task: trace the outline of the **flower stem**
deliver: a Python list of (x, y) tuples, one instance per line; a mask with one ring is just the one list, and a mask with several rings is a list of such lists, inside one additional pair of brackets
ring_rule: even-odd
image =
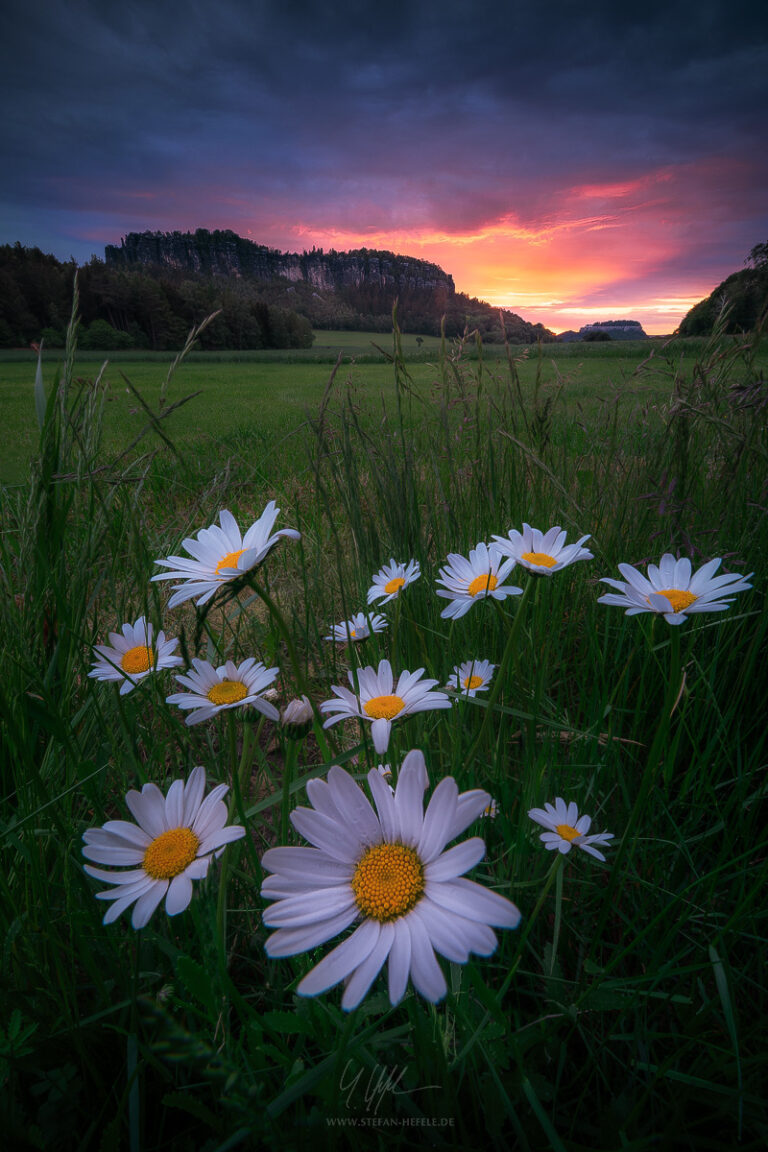
[(466, 762), (468, 766), (472, 763), (492, 718), (494, 706), (497, 700), (510, 662), (516, 674), (517, 670), (517, 660), (516, 645), (521, 625), (525, 605), (531, 589), (532, 580), (529, 576), (522, 595), (519, 600), (500, 665), (489, 696), (482, 724), (467, 756)]
[(316, 718), (315, 732), (323, 758), (329, 761), (332, 757), (332, 752), (325, 738), (322, 726), (324, 720), (313, 699), (313, 694), (298, 658), (291, 634), (277, 606), (266, 590), (261, 587), (254, 578), (250, 581), (253, 589), (266, 605), (285, 642), (290, 662), (292, 666), (299, 694), (306, 695), (310, 701)]

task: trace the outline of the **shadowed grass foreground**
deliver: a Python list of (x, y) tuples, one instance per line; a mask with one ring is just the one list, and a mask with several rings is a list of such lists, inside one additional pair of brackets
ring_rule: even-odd
[[(135, 396), (151, 435), (167, 437), (168, 452), (156, 458), (102, 451), (103, 380), (77, 382), (73, 330), (56, 386), (35, 386), (41, 443), (30, 484), (3, 494), (0, 710), (2, 717), (2, 1125), (12, 1148), (224, 1151), (233, 1148), (474, 1146), (564, 1150), (764, 1148), (768, 1135), (765, 1083), (765, 619), (761, 562), (767, 551), (765, 386), (747, 348), (710, 342), (691, 369), (661, 359), (651, 389), (636, 401), (584, 405), (542, 378), (523, 381), (514, 355), (492, 365), (454, 345), (444, 349), (429, 389), (419, 385), (395, 342), (386, 395), (373, 422), (354, 383), (335, 373), (295, 439), (290, 469), (278, 452), (266, 464), (247, 429), (228, 441), (226, 466), (213, 445), (190, 456), (169, 434), (168, 405)], [(180, 641), (180, 653), (219, 664), (252, 656), (280, 669), (277, 707), (304, 691), (317, 706), (353, 667), (389, 658), (397, 672), (423, 668), (443, 686), (462, 661), (489, 659), (497, 668), (490, 692), (394, 723), (386, 759), (396, 768), (410, 747), (424, 751), (432, 787), (445, 776), (492, 794), (499, 810), (469, 831), (486, 839), (486, 855), (471, 877), (516, 902), (524, 917), (491, 957), (444, 965), (449, 992), (433, 1006), (412, 992), (392, 1008), (382, 977), (355, 1011), (343, 1013), (338, 988), (314, 999), (295, 996), (297, 982), (337, 941), (296, 957), (270, 961), (264, 950), (260, 856), (270, 845), (303, 842), (288, 824), (291, 809), (306, 804), (305, 781), (337, 762), (360, 778), (376, 763), (368, 726), (352, 721), (302, 737), (271, 721), (233, 711), (191, 728), (165, 698), (176, 688), (171, 671), (148, 676), (128, 695), (88, 678), (93, 644), (142, 614)], [(171, 920), (161, 906), (141, 933), (123, 919), (106, 927), (81, 855), (83, 830), (128, 815), (123, 795), (149, 780), (166, 787), (203, 763), (210, 781), (230, 783), (230, 816), (248, 829), (196, 887), (189, 909)], [(587, 533), (594, 558), (539, 579), (512, 571), (525, 596), (477, 603), (454, 624), (442, 618), (434, 580), (448, 556), (524, 523), (564, 526), (570, 542)], [(188, 602), (168, 612), (155, 565), (228, 508), (247, 527), (273, 497), (302, 541), (280, 543), (260, 568), (222, 590), (203, 613)], [(725, 612), (692, 616), (681, 628), (596, 603), (621, 561), (644, 567), (669, 551), (756, 578)], [(546, 853), (527, 811), (561, 795), (615, 836), (603, 863), (575, 848), (565, 856)], [(324, 641), (330, 627), (364, 608), (372, 577), (389, 558), (418, 560), (422, 575), (382, 609), (389, 627), (355, 646)]]

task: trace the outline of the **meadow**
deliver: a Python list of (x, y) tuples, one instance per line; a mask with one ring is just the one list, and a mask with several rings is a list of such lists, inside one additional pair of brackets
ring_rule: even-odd
[[(268, 454), (278, 444), (285, 451), (285, 436), (296, 431), (318, 407), (338, 357), (337, 383), (348, 387), (363, 411), (377, 420), (381, 401), (394, 404), (395, 386), (391, 362), (393, 338), (374, 333), (317, 331), (314, 348), (301, 351), (223, 353), (190, 351), (172, 377), (172, 388), (164, 398), (169, 406), (189, 395), (195, 400), (165, 415), (163, 425), (176, 444), (208, 457), (219, 453), (222, 442), (248, 440)], [(570, 417), (593, 415), (598, 407), (618, 403), (621, 412), (667, 396), (671, 371), (691, 369), (707, 343), (697, 338), (663, 345), (657, 342), (504, 347), (492, 344), (479, 349), (471, 339), (460, 348), (461, 361), (482, 366), (478, 379), (493, 386), (508, 376), (508, 356), (512, 356), (518, 377), (527, 394), (537, 383), (552, 392), (562, 388)], [(101, 353), (78, 351), (73, 369), (74, 379), (93, 379), (107, 362), (100, 380), (105, 390), (102, 444), (105, 452), (118, 453), (144, 430), (148, 417), (141, 400), (156, 409), (174, 356), (168, 353), (124, 352), (106, 357)], [(6, 434), (0, 465), (0, 483), (11, 485), (28, 481), (29, 462), (39, 446), (33, 394), (37, 357), (31, 350), (0, 351), (0, 409)], [(427, 400), (433, 390), (443, 387), (445, 365), (459, 352), (435, 337), (403, 335), (400, 348), (407, 361), (412, 387)], [(51, 387), (62, 360), (61, 350), (43, 352), (42, 363), (44, 382)], [(152, 433), (142, 441), (142, 450), (163, 448), (163, 441)], [(768, 349), (762, 348), (755, 359), (760, 366), (768, 360)], [(300, 453), (291, 458), (292, 466), (301, 466)]]
[[(62, 357), (0, 362), (6, 435), (0, 559), (3, 973), (0, 1041), (1, 1123), (12, 1148), (221, 1152), (236, 1149), (487, 1147), (583, 1152), (766, 1147), (765, 1079), (766, 689), (764, 581), (768, 449), (764, 346), (747, 338), (636, 348), (483, 349), (470, 341), (419, 347), (376, 336), (386, 355), (330, 341), (323, 361), (199, 360), (190, 344), (177, 363), (125, 358), (104, 368), (77, 353), (75, 327)], [(345, 984), (309, 973), (351, 932), (349, 918), (319, 944), (298, 942), (329, 899), (318, 855), (309, 912), (294, 913), (295, 876), (280, 875), (278, 846), (302, 846), (314, 826), (332, 853), (371, 819), (357, 786), (393, 818), (376, 768), (389, 764), (402, 847), (424, 791), (414, 783), (418, 753), (425, 758), (432, 823), (463, 794), (472, 822), (455, 839), (485, 841), (469, 875), (475, 906), (431, 926), (436, 958), (412, 925), (410, 979), (398, 998), (380, 953), (408, 914), (399, 904), (389, 919), (369, 905), (355, 864), (355, 940), (374, 925), (377, 941)], [(83, 850), (133, 818), (125, 795), (152, 784), (164, 794), (198, 764), (227, 791), (221, 816), (242, 829), (194, 882), (183, 911), (160, 905), (135, 929), (130, 903), (112, 923)], [(253, 658), (275, 672), (253, 708), (230, 707), (192, 725), (172, 700), (184, 667), (151, 670), (130, 685), (117, 655), (93, 678), (93, 646), (142, 616), (172, 639), (186, 669), (195, 658), (219, 667)], [(243, 572), (220, 570), (206, 605), (187, 598), (171, 607), (161, 561), (229, 510), (244, 532), (273, 499), (280, 509), (274, 529), (296, 528)], [(644, 573), (667, 552), (749, 579), (722, 611), (685, 612), (683, 623), (598, 602), (625, 562)], [(552, 537), (525, 553), (545, 558), (535, 573), (519, 558), (493, 596), (487, 566), (459, 618), (446, 617), (446, 559), (528, 524), (545, 532), (557, 524), (592, 554), (549, 569)], [(379, 683), (376, 709), (327, 727), (335, 687), (350, 686), (362, 701), (366, 671), (389, 659), (396, 684)], [(451, 706), (394, 715), (386, 749), (370, 720), (413, 691), (420, 668)], [(367, 601), (374, 577), (390, 559), (420, 566), (384, 600)], [(528, 815), (560, 797), (592, 819), (590, 842), (574, 808), (548, 828)], [(455, 667), (487, 660), (495, 667), (474, 697), (459, 689)], [(353, 639), (345, 622), (361, 611), (384, 617)], [(186, 832), (176, 788), (164, 809), (172, 830)], [(311, 712), (286, 723), (286, 705), (305, 694)], [(335, 830), (300, 812), (314, 803)], [(519, 924), (501, 910), (503, 900), (520, 910)]]

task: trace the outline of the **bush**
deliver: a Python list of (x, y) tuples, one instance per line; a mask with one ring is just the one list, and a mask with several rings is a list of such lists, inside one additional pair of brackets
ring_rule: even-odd
[(40, 339), (44, 346), (50, 349), (64, 348), (66, 340), (65, 337), (65, 332), (61, 329), (49, 326), (42, 329), (40, 335)]
[(133, 340), (129, 333), (117, 330), (105, 320), (97, 319), (92, 322), (85, 330), (80, 337), (79, 344), (82, 349), (103, 351), (112, 350), (120, 350), (133, 347)]

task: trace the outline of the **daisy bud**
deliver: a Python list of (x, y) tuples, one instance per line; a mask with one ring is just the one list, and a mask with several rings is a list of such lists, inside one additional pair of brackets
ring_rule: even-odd
[(311, 703), (305, 694), (301, 697), (290, 701), (286, 706), (281, 715), (281, 722), (289, 738), (298, 740), (304, 738), (310, 730), (313, 722), (313, 711)]

